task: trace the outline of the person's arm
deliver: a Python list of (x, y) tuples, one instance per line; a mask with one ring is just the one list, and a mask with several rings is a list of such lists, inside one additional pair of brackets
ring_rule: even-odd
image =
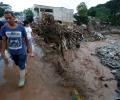
[(27, 48), (27, 51), (29, 51), (28, 48), (29, 50), (28, 41), (27, 34), (25, 28), (23, 26), (23, 32), (22, 30), (24, 40)]

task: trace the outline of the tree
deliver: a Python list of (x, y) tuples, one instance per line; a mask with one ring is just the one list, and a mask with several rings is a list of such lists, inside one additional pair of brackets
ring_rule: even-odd
[(110, 11), (110, 10), (104, 7), (100, 7), (96, 9), (96, 17), (100, 19), (102, 19), (100, 20), (107, 22), (105, 21), (109, 21)]
[(111, 22), (112, 25), (120, 25), (120, 0), (111, 0), (109, 1), (104, 4), (100, 4), (95, 7), (90, 8), (88, 12), (88, 15), (91, 16), (96, 17), (102, 20), (103, 21), (107, 21)]
[(87, 10), (88, 12), (86, 4), (83, 2), (81, 3), (77, 6), (77, 11), (78, 15), (83, 17), (86, 16), (87, 16)]
[(106, 8), (110, 9), (111, 13), (111, 21), (113, 25), (120, 25), (120, 21), (119, 23), (120, 17), (119, 18), (120, 8), (120, 0), (112, 0), (108, 2), (107, 2), (105, 6), (106, 6)]
[(4, 9), (0, 7), (0, 16), (1, 18), (4, 14)]
[(29, 21), (31, 23), (33, 21), (33, 17), (34, 15), (32, 11), (31, 12), (30, 8), (27, 9), (22, 12), (25, 14), (25, 19)]
[(89, 9), (88, 12), (88, 16), (90, 16), (95, 17), (96, 15), (96, 9), (95, 11), (94, 7), (93, 7)]
[(86, 4), (84, 2), (80, 3), (77, 7), (77, 12), (74, 16), (74, 17), (76, 20), (78, 25), (85, 24), (89, 23), (88, 22), (88, 10)]

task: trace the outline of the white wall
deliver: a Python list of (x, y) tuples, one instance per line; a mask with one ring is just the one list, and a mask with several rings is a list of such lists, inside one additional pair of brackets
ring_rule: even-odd
[[(73, 22), (73, 14), (74, 10), (73, 9), (69, 9), (62, 7), (54, 7), (39, 5), (34, 5), (34, 6), (32, 10), (35, 16), (39, 16), (38, 15), (40, 16), (38, 17), (43, 17), (41, 15), (40, 8), (53, 9), (53, 13), (49, 13), (52, 14), (53, 14), (55, 20), (59, 20), (63, 22)], [(34, 11), (34, 8), (37, 8), (35, 7), (39, 8), (39, 14), (38, 13)]]

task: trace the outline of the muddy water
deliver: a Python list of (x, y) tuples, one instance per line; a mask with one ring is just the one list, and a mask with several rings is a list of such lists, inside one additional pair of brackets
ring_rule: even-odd
[(9, 63), (8, 64), (6, 63), (1, 59), (0, 60), (0, 100), (70, 100), (71, 98), (70, 94), (68, 89), (66, 89), (59, 85), (59, 83), (61, 79), (54, 71), (51, 64), (45, 63), (42, 59), (43, 54), (42, 49), (41, 49), (36, 46), (34, 46), (34, 51), (35, 57), (28, 57), (27, 70), (26, 80), (27, 80), (24, 88), (18, 88), (19, 70), (17, 66), (9, 59)]

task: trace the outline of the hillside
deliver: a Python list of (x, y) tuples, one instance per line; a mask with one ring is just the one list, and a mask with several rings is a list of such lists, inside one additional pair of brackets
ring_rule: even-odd
[(120, 3), (120, 0), (111, 0), (109, 1), (104, 4), (100, 4), (95, 7), (91, 7), (88, 12), (88, 15), (91, 16), (98, 18), (99, 18), (103, 21), (111, 22), (112, 25), (120, 25), (120, 5), (119, 7)]

